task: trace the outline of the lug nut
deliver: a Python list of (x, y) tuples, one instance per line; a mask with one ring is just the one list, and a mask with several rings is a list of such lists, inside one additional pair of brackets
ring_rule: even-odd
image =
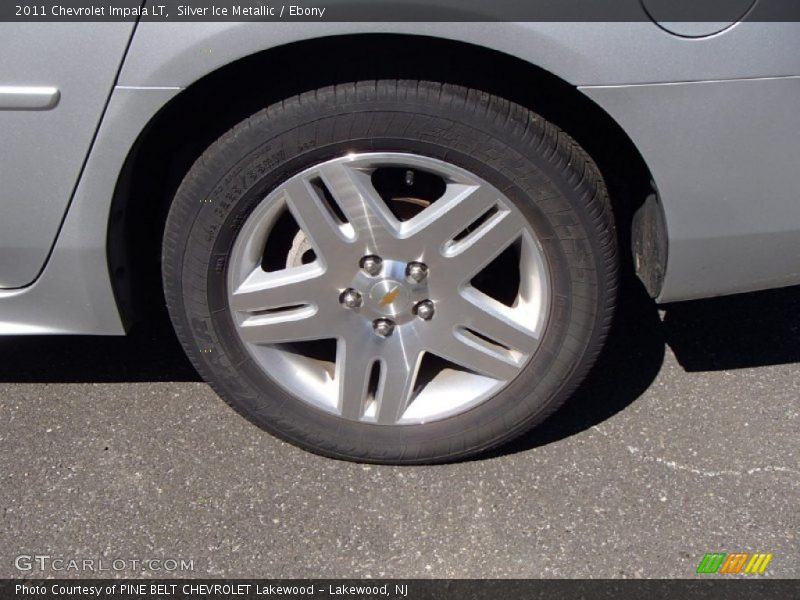
[(386, 337), (390, 336), (393, 332), (395, 327), (395, 323), (388, 319), (376, 319), (373, 323), (373, 327), (374, 331), (377, 335), (382, 337)]
[(365, 272), (371, 276), (376, 276), (381, 272), (382, 268), (382, 260), (379, 256), (370, 255), (362, 258), (360, 262), (360, 266)]
[(416, 304), (413, 309), (414, 314), (420, 318), (424, 320), (429, 320), (433, 317), (434, 313), (434, 305), (432, 301), (428, 300), (423, 300)]
[(411, 280), (417, 283), (424, 281), (428, 274), (428, 267), (424, 264), (420, 262), (412, 262), (407, 265), (406, 272), (407, 277)]
[(347, 308), (352, 309), (360, 307), (362, 303), (362, 297), (360, 293), (354, 289), (349, 288), (341, 293), (340, 298), (340, 303)]

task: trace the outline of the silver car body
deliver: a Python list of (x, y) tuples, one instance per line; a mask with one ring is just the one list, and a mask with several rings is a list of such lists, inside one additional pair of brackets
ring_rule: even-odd
[(667, 271), (657, 300), (670, 302), (800, 283), (800, 205), (797, 180), (800, 169), (800, 24), (747, 22), (694, 28), (717, 33), (703, 37), (684, 37), (645, 21), (632, 23), (151, 23), (46, 23), (0, 24), (0, 182), (0, 334), (64, 333), (123, 335), (125, 328), (112, 288), (106, 248), (110, 207), (124, 163), (140, 134), (163, 107), (199, 79), (243, 57), (298, 41), (347, 34), (383, 33), (421, 35), (473, 44), (514, 56), (549, 72), (578, 89), (611, 116), (629, 136), (651, 172), (663, 209), (668, 240)]

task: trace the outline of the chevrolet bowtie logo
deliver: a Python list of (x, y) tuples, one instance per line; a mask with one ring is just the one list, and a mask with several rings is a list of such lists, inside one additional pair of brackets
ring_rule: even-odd
[(392, 289), (387, 293), (383, 296), (379, 302), (379, 305), (383, 307), (390, 304), (396, 300), (400, 292), (400, 288), (399, 286)]

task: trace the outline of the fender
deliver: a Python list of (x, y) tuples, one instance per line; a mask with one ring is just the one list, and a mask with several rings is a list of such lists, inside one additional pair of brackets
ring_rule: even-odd
[(720, 35), (699, 40), (690, 40), (669, 34), (647, 19), (643, 12), (644, 21), (629, 23), (514, 23), (428, 22), (424, 23), (296, 22), (274, 23), (238, 22), (157, 23), (147, 21), (139, 23), (119, 80), (120, 85), (150, 87), (174, 86), (187, 87), (204, 76), (232, 62), (256, 53), (294, 42), (332, 36), (375, 33), (425, 36), (469, 43), (513, 56), (545, 70), (575, 86), (597, 86), (734, 79), (797, 74), (797, 57), (791, 52), (773, 52), (773, 44), (763, 44), (764, 38), (781, 47), (795, 47), (799, 28), (795, 23), (751, 23), (736, 25)]
[[(544, 69), (576, 87), (617, 118), (655, 174), (656, 185), (662, 190), (671, 171), (654, 167), (667, 159), (652, 148), (659, 130), (669, 129), (669, 122), (659, 121), (659, 128), (648, 128), (645, 116), (649, 96), (639, 93), (636, 119), (622, 119), (628, 90), (656, 91), (642, 85), (660, 81), (665, 89), (676, 82), (789, 76), (798, 72), (798, 52), (772, 52), (774, 46), (795, 47), (800, 39), (800, 25), (791, 23), (750, 23), (734, 26), (721, 35), (701, 40), (686, 40), (667, 33), (651, 22), (624, 23), (352, 23), (192, 23), (139, 23), (91, 154), (50, 259), (39, 279), (26, 289), (0, 293), (0, 333), (68, 333), (123, 334), (125, 330), (112, 292), (106, 257), (106, 233), (111, 201), (123, 164), (134, 143), (159, 110), (186, 87), (231, 62), (271, 48), (306, 39), (358, 33), (407, 33), (461, 41), (507, 53)], [(672, 265), (674, 243), (689, 238), (676, 234), (676, 227), (697, 226), (685, 210), (692, 202), (685, 200), (676, 213), (674, 196), (661, 193), (669, 233), (670, 257), (666, 280), (676, 291), (660, 298), (683, 299), (692, 281), (703, 281), (690, 264), (691, 244), (681, 250), (683, 273)], [(767, 287), (779, 274), (771, 272), (766, 279), (741, 281), (738, 288)], [(738, 272), (727, 270), (719, 274), (729, 283)], [(681, 118), (691, 109), (688, 102), (679, 115), (669, 114), (670, 119)], [(718, 293), (702, 286), (698, 293)], [(704, 263), (704, 270), (714, 266), (713, 261)], [(749, 101), (754, 97), (748, 93), (741, 101)], [(727, 291), (738, 291), (736, 286), (728, 285)], [(682, 191), (681, 186), (673, 185), (676, 194)], [(749, 273), (761, 264), (756, 260)], [(762, 233), (770, 233), (773, 222)], [(766, 37), (774, 44), (762, 44)]]

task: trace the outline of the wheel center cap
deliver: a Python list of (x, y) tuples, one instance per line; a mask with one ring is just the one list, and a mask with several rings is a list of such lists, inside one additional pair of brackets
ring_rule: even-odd
[(395, 316), (402, 311), (408, 309), (410, 302), (410, 296), (406, 287), (403, 283), (389, 279), (385, 279), (376, 283), (370, 288), (368, 296), (370, 303), (375, 310), (383, 314)]

